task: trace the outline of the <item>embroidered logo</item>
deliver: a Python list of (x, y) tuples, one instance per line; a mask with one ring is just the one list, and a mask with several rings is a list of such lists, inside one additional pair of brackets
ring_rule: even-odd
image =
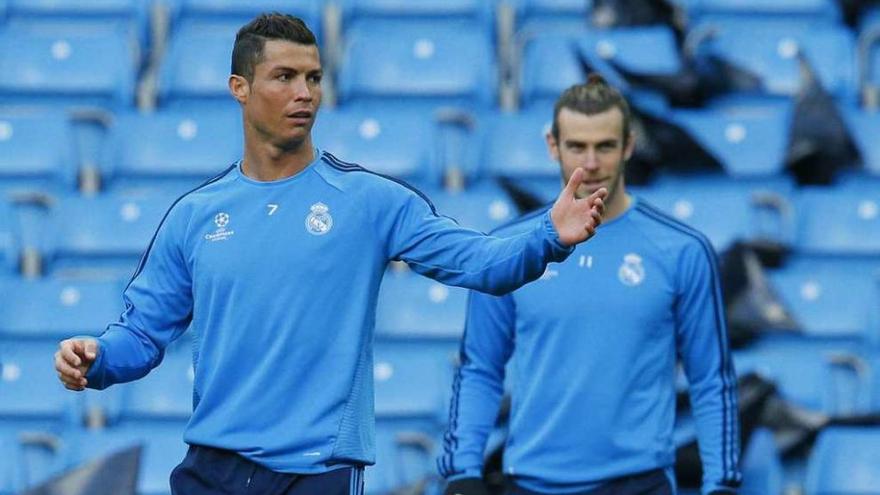
[(230, 217), (228, 213), (220, 212), (215, 215), (213, 220), (217, 228), (213, 233), (207, 234), (203, 237), (207, 240), (213, 242), (226, 240), (234, 234), (234, 231), (226, 228), (230, 222)]
[(630, 253), (624, 256), (624, 260), (618, 271), (618, 277), (621, 283), (628, 286), (636, 286), (641, 284), (645, 277), (645, 270), (643, 265), (641, 256), (634, 253)]
[(319, 202), (314, 204), (310, 207), (311, 213), (305, 218), (305, 225), (306, 229), (310, 234), (317, 235), (323, 235), (330, 231), (333, 225), (333, 219), (329, 212), (329, 206)]

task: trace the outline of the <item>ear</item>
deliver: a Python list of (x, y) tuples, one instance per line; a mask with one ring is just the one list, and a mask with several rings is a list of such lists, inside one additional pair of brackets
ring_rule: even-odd
[(246, 78), (239, 75), (233, 74), (229, 76), (228, 85), (231, 95), (241, 104), (245, 104), (249, 93), (249, 84)]
[(554, 160), (558, 162), (561, 160), (560, 157), (559, 146), (557, 141), (555, 137), (553, 136), (552, 131), (548, 131), (545, 135), (545, 138), (548, 149), (549, 154)]
[(632, 155), (634, 151), (637, 136), (634, 131), (630, 131), (627, 142), (627, 144), (624, 150), (624, 161), (629, 160)]

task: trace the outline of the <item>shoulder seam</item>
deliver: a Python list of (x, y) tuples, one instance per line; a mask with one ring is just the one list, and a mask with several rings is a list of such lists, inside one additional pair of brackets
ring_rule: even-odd
[(427, 203), (432, 213), (436, 216), (440, 216), (437, 212), (435, 207), (431, 200), (421, 191), (403, 180), (384, 174), (378, 173), (370, 170), (358, 164), (342, 161), (327, 151), (323, 151), (321, 158), (323, 161), (333, 168), (345, 172), (364, 172), (398, 184), (406, 188), (414, 193)]

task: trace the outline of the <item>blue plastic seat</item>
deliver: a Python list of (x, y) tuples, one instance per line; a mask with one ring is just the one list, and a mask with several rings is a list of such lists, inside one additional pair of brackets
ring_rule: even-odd
[(172, 110), (146, 114), (126, 113), (118, 117), (108, 137), (106, 151), (102, 161), (102, 172), (110, 190), (140, 190), (183, 193), (221, 172), (242, 157), (242, 139), (239, 110), (193, 109)]
[(160, 106), (167, 107), (205, 106), (222, 107), (230, 110), (237, 109), (238, 105), (229, 92), (228, 86), (231, 64), (231, 57), (235, 36), (240, 26), (239, 22), (224, 20), (209, 22), (187, 23), (172, 32), (167, 52), (163, 59), (159, 75), (158, 100)]
[[(842, 113), (848, 129), (862, 156), (865, 172), (880, 179), (880, 146), (875, 137), (880, 135), (880, 113), (866, 110), (852, 105), (841, 105)], [(880, 55), (874, 65), (874, 67), (880, 68)], [(875, 80), (880, 84), (880, 72)]]
[(783, 301), (807, 334), (818, 336), (830, 336), (858, 338), (868, 336), (871, 306), (877, 304), (875, 288), (880, 271), (880, 257), (873, 259), (851, 259), (808, 257), (793, 257), (781, 268), (767, 271), (772, 283)]
[[(287, 0), (253, 0), (245, 2), (234, 0), (171, 0), (167, 2), (171, 8), (172, 22), (178, 26), (193, 23), (197, 24), (202, 22), (211, 23), (217, 22), (233, 24), (239, 27), (243, 25), (259, 14), (266, 12), (280, 12), (293, 15), (301, 18), (320, 40), (322, 25), (322, 11), (324, 4), (324, 0), (298, 0), (294, 2)], [(225, 46), (231, 51), (232, 44), (237, 27), (232, 33), (233, 37), (226, 40)]]
[(772, 431), (765, 428), (757, 428), (750, 436), (742, 461), (743, 483), (739, 491), (742, 495), (757, 495), (778, 494), (782, 493), (784, 474), (781, 458)]
[(766, 106), (728, 106), (724, 108), (700, 109), (683, 109), (674, 111), (673, 119), (721, 162), (728, 175), (739, 178), (762, 177), (770, 177), (784, 172), (784, 163), (788, 145), (792, 107), (788, 105), (768, 105)]
[(385, 20), (394, 19), (398, 20), (427, 19), (434, 21), (477, 21), (483, 23), (491, 30), (491, 25), (494, 3), (478, 0), (425, 0), (418, 2), (413, 2), (405, 0), (342, 0), (341, 5), (344, 17), (351, 22), (356, 23), (362, 20)]
[(60, 32), (53, 28), (40, 29), (10, 28), (0, 31), (0, 71), (0, 105), (39, 105), (49, 107), (95, 107), (110, 109), (130, 107), (134, 102), (135, 73), (138, 61), (133, 39), (116, 30)]
[(0, 334), (19, 338), (46, 339), (54, 342), (77, 335), (97, 335), (103, 332), (109, 323), (118, 320), (123, 308), (121, 294), (123, 285), (114, 281), (82, 281), (43, 279), (33, 280), (16, 278), (0, 280), (0, 287), (5, 298), (5, 302), (16, 309), (12, 311), (4, 311), (0, 316)]
[(747, 19), (714, 19), (703, 21), (693, 29), (715, 33), (701, 48), (757, 76), (761, 82), (762, 90), (766, 94), (787, 97), (797, 94), (802, 85), (802, 76), (797, 54), (802, 51), (817, 74), (823, 87), (835, 96), (852, 99), (855, 89), (855, 41), (852, 31), (836, 25), (813, 25), (796, 21), (775, 20), (755, 21)]
[(67, 120), (62, 114), (54, 112), (4, 112), (0, 117), (0, 191), (11, 192), (23, 190), (54, 191), (72, 191), (76, 188), (77, 168), (72, 130)]
[(444, 285), (409, 271), (388, 271), (385, 276), (379, 293), (376, 317), (376, 334), (415, 338), (437, 337), (452, 339), (458, 338), (463, 330), (467, 296), (467, 290)]
[(121, 386), (119, 408), (117, 419), (121, 421), (144, 420), (188, 420), (191, 415), (193, 407), (193, 388), (194, 374), (192, 366), (192, 356), (190, 352), (181, 352), (185, 349), (175, 349), (174, 352), (167, 351), (161, 364), (155, 368), (146, 376), (138, 380)]
[(7, 22), (18, 27), (45, 29), (51, 29), (57, 32), (84, 32), (98, 30), (120, 30), (136, 37), (142, 49), (147, 48), (148, 36), (149, 2), (134, 0), (67, 0), (63, 1), (53, 0), (8, 0), (6, 10)]
[(814, 254), (861, 255), (873, 256), (880, 253), (880, 190), (855, 186), (849, 187), (836, 187), (804, 187), (799, 191), (797, 202), (799, 219), (798, 246), (802, 252)]
[(446, 343), (434, 341), (413, 341), (393, 340), (383, 337), (376, 341), (374, 360), (374, 370), (375, 404), (377, 417), (390, 418), (416, 418), (428, 421), (438, 421), (444, 414), (448, 405), (446, 399), (451, 390), (453, 370), (450, 346)]
[(784, 205), (788, 187), (787, 182), (735, 182), (723, 177), (710, 176), (706, 177), (694, 176), (690, 177), (663, 177), (654, 187), (633, 189), (635, 193), (673, 217), (697, 229), (707, 236), (717, 251), (721, 252), (737, 240), (765, 238), (786, 241), (786, 231), (791, 230), (791, 220), (785, 214), (785, 209), (777, 209), (773, 205)]
[(52, 211), (52, 228), (47, 234), (47, 259), (48, 271), (57, 276), (74, 277), (107, 277), (127, 280), (131, 277), (164, 216), (176, 197), (165, 194), (126, 197), (118, 195), (102, 195), (93, 197), (66, 196), (59, 199)]
[(88, 449), (76, 449), (69, 457), (70, 465), (79, 465), (134, 445), (142, 445), (144, 449), (142, 453), (137, 492), (140, 495), (170, 495), (169, 474), (183, 459), (187, 450), (187, 444), (182, 440), (185, 422), (180, 421), (133, 421), (125, 424), (97, 430), (70, 431), (65, 440), (74, 445), (89, 445)]
[(759, 0), (686, 0), (683, 2), (688, 9), (688, 13), (692, 18), (699, 19), (703, 16), (733, 16), (749, 18), (762, 17), (778, 17), (788, 19), (799, 19), (819, 23), (833, 23), (841, 21), (841, 13), (838, 5), (832, 0), (775, 0), (771, 2)]
[(12, 210), (5, 201), (0, 200), (0, 279), (13, 276), (18, 270), (18, 266), (20, 254), (20, 236), (18, 227), (14, 216)]
[(313, 143), (343, 161), (356, 163), (374, 172), (390, 176), (420, 185), (439, 185), (441, 178), (438, 162), (438, 130), (434, 123), (415, 112), (376, 109), (343, 109), (333, 110), (325, 109), (320, 111), (313, 132)]
[(80, 397), (67, 391), (60, 382), (53, 366), (55, 351), (59, 348), (56, 341), (25, 339), (15, 339), (4, 337), (0, 349), (0, 395), (3, 399), (0, 403), (0, 426), (17, 424), (38, 429), (52, 428), (56, 431), (63, 424), (72, 420), (80, 411)]
[(851, 340), (807, 338), (800, 336), (774, 336), (764, 338), (746, 348), (733, 353), (736, 372), (741, 375), (751, 372), (758, 373), (776, 384), (783, 399), (803, 408), (826, 413), (842, 415), (868, 412), (870, 408), (870, 369), (863, 366), (864, 360), (859, 357), (859, 344)]
[(462, 191), (434, 190), (424, 190), (435, 206), (438, 213), (455, 219), (461, 226), (482, 232), (487, 233), (518, 216), (516, 205), (512, 202), (507, 193), (491, 180), (485, 180), (470, 185)]
[(352, 26), (347, 31), (343, 60), (339, 74), (339, 97), (342, 104), (378, 104), (383, 110), (389, 106), (419, 106), (429, 109), (446, 106), (458, 106), (468, 108), (487, 108), (495, 104), (497, 77), (490, 36), (479, 30), (463, 30), (455, 25), (413, 20), (360, 23)]
[[(601, 30), (589, 30), (579, 37), (580, 52), (592, 67), (605, 73), (609, 72), (607, 65), (610, 61), (632, 72), (645, 75), (673, 75), (678, 73), (682, 67), (674, 34), (671, 28), (663, 26), (648, 26), (646, 27), (625, 27)], [(645, 46), (650, 46), (652, 50), (646, 50)]]
[(517, 20), (517, 28), (521, 30), (540, 31), (571, 30), (581, 28), (587, 25), (589, 13), (592, 6), (592, 0), (514, 0), (512, 3), (515, 9)]
[(425, 491), (421, 493), (438, 493), (430, 483), (430, 479), (436, 479), (436, 470), (434, 461), (440, 441), (437, 427), (413, 420), (378, 417), (376, 424), (376, 465), (366, 467), (364, 478), (365, 482), (365, 493), (372, 495), (390, 495), (394, 493), (408, 493), (420, 485)]
[(522, 70), (520, 76), (520, 99), (523, 107), (539, 109), (548, 112), (564, 90), (573, 85), (584, 82), (586, 78), (582, 65), (577, 55), (578, 45), (576, 36), (542, 32), (531, 38), (524, 40), (522, 59)]
[(850, 427), (838, 426), (825, 428), (820, 433), (809, 457), (805, 488), (805, 495), (867, 494), (876, 492), (880, 482), (880, 427)]

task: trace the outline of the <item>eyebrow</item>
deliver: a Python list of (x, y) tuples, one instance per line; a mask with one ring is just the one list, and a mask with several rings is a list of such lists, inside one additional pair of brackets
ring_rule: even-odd
[[(610, 139), (602, 140), (595, 143), (594, 146), (609, 145), (617, 145), (620, 141), (617, 139), (612, 138)], [(570, 145), (577, 145), (586, 146), (588, 143), (585, 141), (573, 139), (566, 139), (563, 144)]]

